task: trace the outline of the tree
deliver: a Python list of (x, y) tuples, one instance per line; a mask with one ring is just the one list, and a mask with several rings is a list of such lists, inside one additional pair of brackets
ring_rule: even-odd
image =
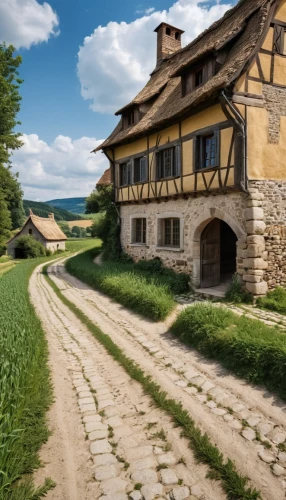
[(86, 214), (97, 213), (100, 211), (100, 206), (98, 198), (99, 196), (97, 190), (94, 190), (90, 195), (90, 196), (86, 198), (85, 205), (86, 203), (86, 208), (85, 212)]
[(75, 237), (80, 238), (81, 236), (81, 228), (78, 226), (74, 226), (72, 227), (72, 231), (73, 237)]
[(14, 57), (15, 48), (11, 45), (7, 47), (5, 44), (0, 44), (0, 191), (7, 203), (8, 209), (11, 213), (12, 227), (17, 228), (22, 225), (24, 218), (24, 211), (22, 201), (22, 191), (18, 179), (18, 175), (11, 172), (11, 166), (10, 157), (13, 150), (19, 149), (22, 145), (20, 138), (20, 134), (15, 132), (14, 129), (20, 122), (15, 118), (20, 109), (21, 97), (19, 93), (19, 88), (22, 82), (18, 75), (18, 69), (23, 59), (19, 56)]
[(25, 219), (25, 214), (23, 206), (22, 198), (23, 194), (20, 184), (18, 180), (17, 175), (12, 173), (9, 167), (8, 168), (0, 164), (0, 192), (4, 197), (7, 203), (8, 208), (11, 214), (12, 224), (12, 229), (16, 229), (20, 227), (23, 223)]
[(0, 256), (4, 254), (6, 250), (6, 243), (10, 235), (11, 224), (11, 220), (10, 213), (8, 209), (7, 204), (0, 190)]
[(59, 225), (61, 229), (68, 238), (71, 237), (72, 237), (72, 232), (67, 222), (59, 222), (58, 225)]

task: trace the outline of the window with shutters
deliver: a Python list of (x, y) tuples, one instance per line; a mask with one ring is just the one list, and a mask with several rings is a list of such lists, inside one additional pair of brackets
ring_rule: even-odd
[(284, 46), (286, 49), (284, 41), (285, 37), (285, 29), (283, 26), (275, 25), (274, 26), (273, 45), (273, 52), (278, 53), (276, 54), (284, 55), (285, 53)]
[(167, 219), (162, 219), (162, 236), (163, 234), (162, 242), (163, 246), (170, 247), (180, 247), (180, 219), (178, 218), (165, 218)]
[(220, 132), (221, 131), (217, 130), (212, 133), (207, 135), (197, 136), (194, 139), (194, 170), (198, 170), (217, 167), (220, 165), (220, 160), (219, 156), (220, 150)]
[(132, 221), (132, 243), (135, 244), (146, 244), (146, 232), (147, 222), (145, 217), (141, 217), (139, 218), (133, 218)]
[(131, 162), (127, 162), (122, 164), (119, 166), (119, 182), (120, 186), (126, 186), (132, 184), (132, 164)]
[(140, 183), (147, 182), (148, 178), (147, 171), (147, 159), (146, 155), (141, 157), (137, 158), (134, 159), (134, 183)]
[(158, 180), (163, 179), (176, 177), (180, 176), (181, 172), (181, 146), (177, 144), (177, 146), (159, 151), (156, 155), (156, 176)]

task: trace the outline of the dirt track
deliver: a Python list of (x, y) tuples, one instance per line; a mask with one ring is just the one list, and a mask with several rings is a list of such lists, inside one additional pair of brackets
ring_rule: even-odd
[[(31, 280), (31, 296), (44, 325), (49, 342), (56, 401), (51, 411), (51, 424), (55, 432), (43, 450), (43, 460), (48, 463), (41, 476), (51, 475), (59, 484), (48, 498), (72, 498), (76, 499), (103, 498), (115, 500), (127, 499), (126, 492), (132, 491), (136, 483), (146, 483), (146, 500), (154, 498), (150, 486), (157, 484), (158, 494), (163, 495), (177, 486), (163, 483), (169, 479), (156, 470), (162, 454), (171, 453), (169, 468), (174, 473), (173, 482), (182, 479), (181, 488), (188, 488), (194, 496), (209, 499), (226, 498), (218, 485), (205, 479), (206, 468), (196, 464), (185, 440), (181, 438), (168, 417), (162, 412), (153, 408), (148, 397), (144, 396), (140, 385), (130, 380), (121, 367), (111, 358), (77, 319), (59, 300), (41, 275), (36, 271)], [(195, 352), (182, 346), (169, 335), (165, 324), (156, 324), (138, 317), (67, 274), (61, 264), (55, 264), (52, 268), (52, 277), (67, 298), (73, 302), (123, 349), (126, 354), (140, 364), (144, 371), (152, 376), (170, 396), (181, 401), (200, 427), (208, 433), (221, 451), (234, 461), (238, 469), (251, 478), (251, 483), (261, 490), (264, 499), (279, 500), (285, 498), (285, 480), (274, 475), (271, 469), (278, 454), (277, 441), (285, 431), (285, 405), (261, 389), (252, 387), (228, 374), (217, 365), (206, 361)], [(124, 462), (113, 463), (106, 467), (99, 463), (101, 455), (94, 455), (89, 446), (95, 436), (88, 426), (84, 429), (82, 419), (99, 417), (93, 400), (95, 394), (99, 407), (108, 403), (99, 428), (104, 433), (95, 435), (102, 442), (115, 441), (121, 457), (131, 465), (124, 471)], [(272, 444), (270, 453), (255, 439), (257, 431)], [(162, 429), (166, 431), (167, 442), (161, 441), (151, 436)], [(114, 427), (110, 435), (109, 422), (114, 416), (120, 418), (118, 428)], [(105, 469), (113, 470), (113, 476), (105, 479)], [(81, 386), (85, 389), (77, 393), (71, 388)], [(138, 468), (138, 460), (142, 462), (144, 474)], [(183, 455), (187, 465), (178, 463)], [(171, 452), (164, 452), (165, 446), (173, 448)], [(138, 459), (136, 453), (148, 454)], [(264, 462), (261, 458), (271, 460), (270, 464)], [(134, 499), (141, 498), (136, 491)], [(85, 441), (85, 431), (90, 439)], [(189, 493), (185, 498), (192, 498)], [(199, 393), (196, 387), (202, 388)]]

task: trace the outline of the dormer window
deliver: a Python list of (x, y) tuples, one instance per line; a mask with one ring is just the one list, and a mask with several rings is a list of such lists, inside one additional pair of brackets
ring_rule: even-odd
[(198, 88), (207, 82), (215, 73), (215, 60), (209, 59), (199, 66), (193, 67), (189, 69), (189, 71), (182, 75), (182, 95), (184, 96)]
[(134, 125), (139, 122), (140, 116), (139, 108), (135, 107), (130, 110), (130, 109), (123, 114), (123, 128), (126, 129)]

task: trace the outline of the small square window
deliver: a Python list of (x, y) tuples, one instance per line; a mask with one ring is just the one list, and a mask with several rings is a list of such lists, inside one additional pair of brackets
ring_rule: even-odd
[(220, 162), (219, 158), (220, 144), (220, 130), (216, 130), (211, 134), (203, 136), (196, 136), (194, 140), (194, 170), (197, 170), (214, 167), (218, 167)]
[(171, 29), (168, 27), (166, 27), (166, 35), (170, 36), (171, 34)]
[(29, 229), (29, 235), (32, 235), (32, 229)]

